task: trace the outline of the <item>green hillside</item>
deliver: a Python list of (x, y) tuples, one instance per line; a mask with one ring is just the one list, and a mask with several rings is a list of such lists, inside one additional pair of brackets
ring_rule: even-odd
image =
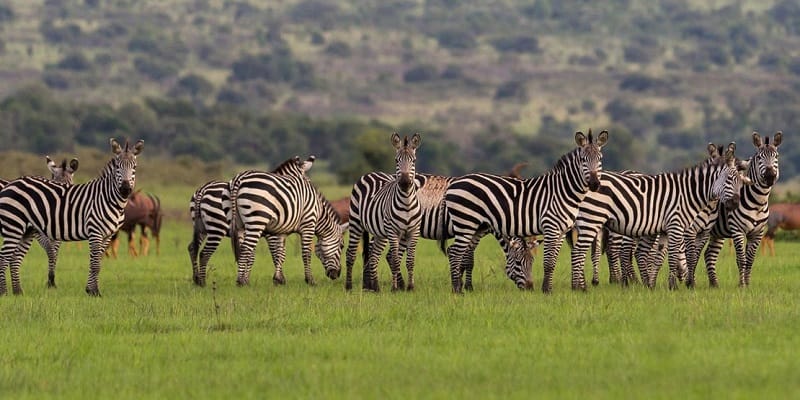
[[(684, 0), (616, 0), (602, 3), (573, 0), (511, 0), (492, 2), (447, 0), (253, 1), (170, 0), (166, 1), (100, 0), (46, 1), (11, 0), (0, 6), (0, 99), (0, 121), (5, 149), (35, 152), (68, 151), (75, 145), (99, 147), (112, 135), (143, 138), (163, 155), (186, 155), (208, 161), (275, 163), (295, 153), (312, 152), (330, 161), (341, 182), (387, 164), (369, 153), (388, 147), (388, 132), (395, 130), (423, 132), (423, 168), (449, 174), (475, 170), (504, 171), (518, 161), (529, 161), (528, 174), (542, 172), (570, 145), (573, 131), (609, 129), (611, 135), (604, 166), (655, 171), (680, 167), (699, 159), (707, 142), (738, 142), (741, 156), (751, 155), (750, 134), (754, 129), (766, 135), (783, 129), (788, 144), (782, 146), (781, 173), (787, 180), (800, 172), (800, 147), (792, 145), (800, 113), (800, 5), (795, 1), (722, 0), (707, 2)], [(465, 156), (453, 161), (454, 146)]]

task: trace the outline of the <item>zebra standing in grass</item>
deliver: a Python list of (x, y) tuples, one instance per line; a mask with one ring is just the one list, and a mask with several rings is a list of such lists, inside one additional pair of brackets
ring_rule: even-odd
[[(193, 224), (193, 237), (188, 246), (188, 250), (192, 265), (193, 281), (197, 286), (205, 286), (208, 262), (223, 238), (229, 236), (230, 224), (228, 217), (230, 206), (230, 194), (228, 182), (213, 180), (202, 185), (194, 194), (190, 202), (190, 214)], [(296, 156), (285, 161), (275, 168), (272, 173), (283, 175), (302, 176), (312, 167), (315, 160), (315, 156), (311, 156), (303, 162)], [(280, 265), (276, 259), (276, 250), (272, 245), (281, 246), (280, 240), (275, 242), (268, 240), (275, 265)]]
[[(635, 237), (651, 236), (659, 234), (667, 234), (670, 270), (669, 289), (676, 289), (678, 275), (686, 274), (685, 233), (699, 213), (719, 201), (725, 202), (732, 207), (737, 200), (734, 190), (739, 175), (734, 164), (735, 145), (731, 142), (724, 158), (706, 160), (699, 164), (681, 171), (654, 175), (633, 175), (604, 171), (601, 189), (588, 195), (581, 204), (575, 225), (578, 235), (572, 255), (572, 287), (582, 289), (586, 287), (583, 269), (587, 250), (600, 230), (605, 226), (617, 233)], [(709, 144), (709, 151), (716, 151), (716, 146)]]
[[(602, 149), (608, 139), (608, 131), (602, 131), (595, 141), (590, 130), (588, 136), (578, 131), (575, 135), (576, 148), (562, 156), (551, 170), (538, 177), (523, 180), (487, 174), (469, 174), (455, 180), (446, 191), (444, 205), (453, 225), (456, 241), (447, 249), (453, 292), (460, 293), (462, 289), (461, 275), (464, 257), (473, 257), (475, 238), (490, 230), (500, 235), (526, 237), (544, 234), (544, 274), (542, 290), (549, 293), (552, 289), (552, 276), (564, 235), (573, 225), (580, 204), (588, 191), (595, 191), (599, 189), (602, 166)], [(442, 249), (446, 245), (441, 241)]]
[[(447, 187), (457, 178), (420, 173), (416, 173), (415, 178), (417, 188), (417, 196), (421, 209), (420, 237), (433, 240), (452, 239), (454, 235), (449, 220), (443, 224), (449, 228), (444, 232), (442, 220), (447, 217), (441, 204)], [(380, 172), (372, 172), (362, 176), (354, 185), (350, 198), (350, 218), (356, 220), (357, 224), (349, 237), (348, 256), (355, 260), (356, 250), (362, 239), (363, 233), (361, 222), (361, 209), (363, 204), (371, 199), (374, 194), (385, 184), (392, 181), (394, 177), (388, 173)], [(531, 272), (532, 256), (531, 252), (532, 244), (521, 238), (515, 238), (507, 239), (501, 236), (498, 240), (506, 256), (505, 273), (520, 288), (532, 288)], [(471, 272), (474, 261), (471, 258), (465, 261), (466, 282), (464, 287), (468, 290), (472, 290)], [(401, 274), (398, 278), (398, 287), (404, 287), (404, 282)], [(405, 242), (401, 241), (400, 246), (400, 255), (405, 251)], [(353, 285), (350, 279), (345, 285), (349, 289)], [(390, 263), (390, 254), (386, 253), (387, 263)], [(367, 260), (365, 256), (364, 265)]]
[[(46, 156), (46, 163), (47, 167), (51, 173), (51, 180), (69, 185), (73, 184), (74, 173), (78, 169), (79, 163), (77, 159), (73, 158), (68, 164), (65, 158), (59, 167), (49, 156)], [(50, 240), (40, 235), (36, 234), (37, 240), (46, 252), (48, 259), (48, 279), (47, 286), (51, 288), (55, 288), (55, 272), (57, 256), (60, 246), (60, 242), (56, 240)], [(0, 179), (0, 190), (7, 185), (10, 181)], [(28, 248), (23, 251), (27, 252)]]
[(704, 255), (710, 287), (718, 287), (718, 282), (715, 269), (717, 258), (726, 238), (732, 238), (736, 252), (737, 265), (739, 272), (739, 286), (744, 287), (749, 285), (751, 272), (755, 257), (763, 235), (769, 215), (769, 198), (772, 188), (779, 177), (778, 148), (782, 141), (782, 132), (778, 131), (774, 136), (771, 145), (769, 136), (762, 138), (756, 131), (751, 135), (756, 151), (746, 164), (746, 176), (750, 184), (742, 187), (739, 193), (739, 206), (734, 208), (725, 207), (725, 212), (719, 212), (716, 218), (709, 218), (710, 222), (697, 236), (689, 265), (689, 272), (686, 283), (690, 288), (695, 285), (694, 274), (700, 252), (707, 239), (709, 244)]
[(322, 260), (327, 276), (332, 279), (338, 278), (341, 270), (341, 250), (343, 241), (339, 218), (331, 205), (304, 174), (283, 175), (275, 173), (256, 171), (245, 171), (236, 175), (229, 183), (230, 192), (229, 231), (238, 267), (237, 284), (241, 286), (249, 284), (250, 274), (254, 260), (254, 250), (259, 238), (267, 235), (276, 265), (276, 271), (272, 281), (279, 284), (286, 282), (282, 272), (282, 264), (285, 258), (284, 236), (293, 233), (298, 233), (301, 237), (303, 262), (306, 283), (313, 285), (314, 281), (310, 266), (314, 234), (319, 238), (315, 251)]
[(131, 148), (127, 140), (123, 148), (116, 140), (110, 139), (111, 149), (114, 155), (104, 168), (98, 177), (84, 184), (70, 185), (36, 177), (24, 177), (11, 182), (0, 192), (0, 232), (4, 238), (0, 259), (0, 294), (6, 293), (5, 266), (10, 265), (13, 294), (22, 294), (19, 276), (19, 268), (35, 234), (53, 241), (69, 241), (90, 240), (90, 265), (86, 288), (86, 293), (93, 296), (99, 296), (98, 280), (103, 254), (109, 243), (111, 235), (118, 230), (123, 220), (123, 210), (135, 186), (136, 156), (141, 153), (145, 142), (140, 140)]
[[(415, 133), (411, 138), (402, 138), (396, 133), (392, 133), (391, 140), (396, 151), (394, 180), (379, 185), (375, 183), (369, 186), (376, 190), (372, 193), (351, 195), (351, 212), (349, 226), (349, 242), (346, 260), (347, 269), (345, 286), (348, 291), (352, 288), (352, 268), (355, 261), (355, 251), (363, 235), (364, 241), (364, 278), (361, 286), (367, 290), (378, 291), (377, 263), (379, 258), (388, 241), (389, 247), (389, 263), (392, 274), (392, 290), (404, 289), (413, 290), (414, 286), (413, 268), (417, 241), (422, 220), (422, 209), (417, 195), (416, 172), (415, 168), (416, 152), (421, 140), (419, 133)], [(401, 279), (400, 267), (402, 256), (400, 249), (402, 241), (406, 254), (406, 265), (408, 273), (408, 286), (400, 287)], [(366, 195), (363, 199), (353, 197), (353, 195)], [(368, 235), (373, 235), (372, 241), (367, 240)], [(359, 205), (354, 210), (354, 204)]]

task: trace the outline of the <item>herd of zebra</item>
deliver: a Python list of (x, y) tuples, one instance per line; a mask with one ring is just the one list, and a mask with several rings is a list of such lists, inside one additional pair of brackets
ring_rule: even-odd
[[(603, 171), (602, 148), (608, 141), (609, 132), (589, 133), (575, 132), (575, 148), (561, 156), (552, 168), (539, 176), (526, 179), (482, 173), (453, 177), (416, 173), (416, 152), (422, 141), (419, 134), (403, 137), (394, 132), (390, 138), (395, 151), (395, 173), (367, 172), (352, 186), (347, 224), (306, 175), (316, 158), (291, 157), (271, 172), (252, 170), (240, 172), (229, 181), (212, 181), (200, 186), (189, 202), (194, 234), (188, 247), (195, 285), (206, 285), (208, 262), (223, 239), (230, 238), (237, 266), (237, 285), (248, 285), (254, 260), (254, 250), (261, 236), (266, 239), (275, 265), (273, 283), (284, 285), (285, 237), (299, 233), (306, 284), (315, 284), (311, 269), (312, 250), (321, 261), (329, 279), (340, 277), (344, 234), (348, 230), (345, 288), (350, 291), (357, 250), (363, 241), (363, 290), (379, 291), (377, 266), (387, 244), (392, 290), (413, 290), (416, 246), (419, 238), (436, 240), (448, 258), (453, 292), (472, 289), (473, 254), (482, 236), (493, 234), (505, 253), (505, 273), (519, 288), (532, 289), (532, 249), (542, 235), (544, 274), (541, 287), (544, 292), (552, 291), (555, 265), (565, 237), (571, 246), (572, 288), (585, 290), (584, 263), (591, 248), (594, 284), (598, 284), (597, 269), (602, 244), (609, 258), (610, 280), (625, 283), (637, 280), (633, 265), (634, 252), (642, 282), (652, 287), (666, 248), (669, 262), (669, 287), (674, 290), (680, 280), (693, 287), (694, 273), (703, 246), (710, 285), (718, 285), (714, 267), (724, 238), (733, 238), (741, 287), (749, 285), (751, 268), (769, 215), (769, 194), (778, 177), (778, 147), (783, 139), (780, 131), (771, 138), (752, 133), (754, 154), (746, 159), (736, 158), (734, 142), (726, 146), (707, 145), (708, 158), (674, 173), (646, 174), (633, 171)], [(48, 286), (55, 286), (54, 268), (60, 241), (88, 240), (90, 244), (90, 269), (85, 292), (99, 297), (98, 277), (102, 255), (121, 224), (125, 205), (135, 186), (136, 157), (143, 150), (143, 141), (122, 146), (111, 138), (112, 157), (99, 176), (85, 184), (72, 184), (78, 160), (58, 166), (47, 158), (51, 179), (28, 176), (4, 183), (0, 195), (0, 234), (5, 238), (0, 253), (0, 294), (6, 294), (5, 269), (9, 267), (13, 294), (22, 294), (18, 269), (35, 236), (48, 253)], [(400, 269), (405, 255), (406, 279)]]

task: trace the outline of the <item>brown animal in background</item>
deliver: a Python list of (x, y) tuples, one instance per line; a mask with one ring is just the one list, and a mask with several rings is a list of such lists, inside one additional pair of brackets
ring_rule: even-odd
[(350, 201), (350, 197), (349, 196), (336, 200), (330, 202), (337, 214), (341, 222), (342, 232), (346, 232), (348, 227), (350, 214), (349, 215)]
[(518, 179), (525, 179), (520, 175), (520, 170), (528, 165), (529, 164), (525, 162), (522, 162), (515, 164), (512, 168), (508, 173), (507, 176)]
[(763, 238), (762, 252), (766, 254), (768, 249), (773, 257), (775, 255), (774, 244), (774, 237), (778, 229), (787, 230), (795, 230), (800, 229), (800, 204), (796, 203), (777, 203), (769, 205), (769, 216), (767, 224), (767, 230)]
[[(163, 215), (160, 205), (160, 200), (157, 196), (150, 194), (144, 194), (140, 191), (136, 191), (130, 196), (124, 211), (124, 221), (119, 231), (112, 236), (111, 244), (109, 247), (111, 253), (111, 257), (116, 258), (119, 244), (118, 237), (119, 232), (125, 231), (128, 235), (128, 254), (136, 258), (139, 254), (148, 255), (149, 247), (149, 240), (145, 229), (149, 229), (156, 240), (156, 251), (158, 256), (160, 253), (160, 231)], [(138, 253), (134, 245), (134, 233), (136, 226), (140, 226), (140, 248)]]

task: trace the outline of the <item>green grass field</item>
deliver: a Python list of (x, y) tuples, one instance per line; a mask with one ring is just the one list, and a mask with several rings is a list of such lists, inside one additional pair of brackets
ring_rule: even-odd
[[(46, 289), (46, 258), (36, 243), (25, 261), (21, 277), (25, 295), (1, 298), (0, 394), (6, 399), (83, 398), (650, 398), (788, 398), (800, 392), (797, 381), (800, 316), (798, 309), (799, 247), (790, 242), (777, 242), (778, 257), (758, 257), (750, 289), (738, 289), (733, 257), (724, 250), (719, 269), (721, 288), (711, 291), (703, 274), (696, 290), (667, 291), (663, 278), (654, 292), (637, 286), (626, 289), (604, 283), (584, 294), (569, 290), (569, 249), (560, 254), (553, 294), (519, 291), (503, 274), (500, 248), (489, 239), (482, 242), (476, 260), (475, 292), (459, 295), (451, 294), (446, 259), (431, 241), (421, 241), (417, 263), (417, 291), (410, 293), (389, 291), (388, 266), (381, 264), (381, 293), (344, 292), (342, 279), (329, 281), (314, 258), (315, 288), (304, 284), (296, 237), (289, 244), (285, 287), (272, 285), (273, 266), (263, 243), (259, 245), (251, 286), (235, 287), (235, 265), (227, 242), (212, 259), (214, 287), (194, 288), (186, 248), (190, 235), (188, 223), (168, 221), (162, 236), (161, 254), (131, 260), (123, 250), (119, 260), (106, 260), (99, 280), (103, 298), (91, 298), (83, 294), (88, 265), (87, 245), (63, 244), (55, 289)], [(535, 285), (542, 284), (541, 258), (534, 263)], [(360, 286), (361, 261), (356, 264), (356, 285)]]

